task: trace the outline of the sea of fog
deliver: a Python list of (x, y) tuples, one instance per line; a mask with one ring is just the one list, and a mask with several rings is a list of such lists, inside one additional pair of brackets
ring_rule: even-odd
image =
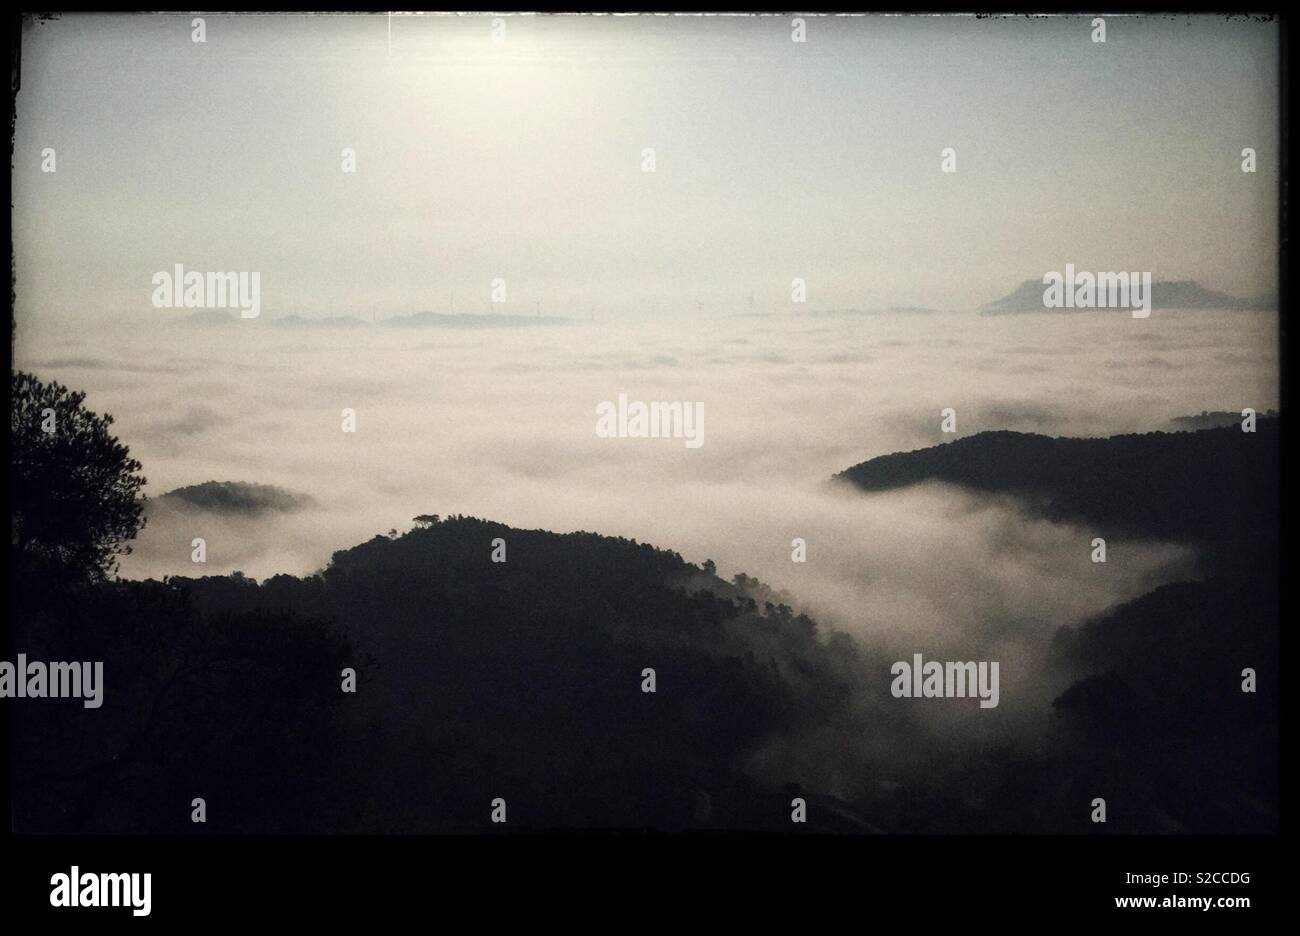
[[(16, 366), (87, 392), (87, 406), (115, 417), (114, 429), (144, 466), (149, 496), (211, 480), (275, 485), (310, 496), (309, 507), (248, 517), (158, 506), (120, 571), (126, 578), (240, 571), (260, 579), (278, 572), (306, 574), (326, 566), (332, 553), (393, 529), (406, 530), (420, 513), (475, 515), (520, 527), (624, 536), (678, 551), (691, 562), (713, 559), (724, 578), (742, 571), (784, 590), (825, 624), (889, 644), (985, 635), (991, 653), (1023, 631), (1076, 622), (1171, 579), (1193, 574), (1195, 557), (1177, 543), (1112, 543), (1106, 567), (1089, 561), (1090, 530), (1036, 519), (1012, 503), (937, 485), (868, 496), (826, 486), (829, 476), (867, 458), (952, 440), (940, 431), (942, 409), (956, 410), (957, 437), (997, 428), (1086, 437), (1169, 428), (1170, 418), (1207, 411), (1278, 406), (1277, 315), (1159, 310), (1143, 321), (1118, 312), (1063, 315), (849, 314), (585, 321), (506, 327), (286, 326), (264, 318), (203, 326), (153, 311), (107, 322), (24, 319), (15, 343)], [(623, 393), (631, 399), (703, 403), (703, 446), (689, 449), (681, 439), (599, 438), (596, 406)], [(207, 540), (207, 566), (191, 563), (192, 538)], [(791, 539), (807, 542), (807, 562), (791, 562)], [(356, 432), (342, 431), (344, 408), (356, 413)]]

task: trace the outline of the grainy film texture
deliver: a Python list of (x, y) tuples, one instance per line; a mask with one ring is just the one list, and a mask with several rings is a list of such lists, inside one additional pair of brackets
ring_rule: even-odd
[(1194, 16), (68, 15), (24, 20), (13, 157), (12, 644), (0, 677), (14, 726), (11, 799), (16, 832), (481, 833), (610, 830), (884, 833), (1252, 833), (1278, 830), (1279, 25), (1264, 18)]

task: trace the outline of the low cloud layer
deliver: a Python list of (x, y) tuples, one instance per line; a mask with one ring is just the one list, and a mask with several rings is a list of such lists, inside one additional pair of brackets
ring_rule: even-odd
[[(628, 535), (792, 588), (815, 580), (804, 600), (834, 607), (838, 577), (848, 592), (899, 589), (904, 567), (946, 566), (962, 599), (984, 587), (963, 555), (1007, 557), (1018, 542), (1065, 534), (1020, 514), (1016, 507), (918, 491), (852, 500), (822, 489), (830, 475), (870, 457), (942, 443), (940, 410), (955, 408), (959, 437), (991, 428), (1090, 436), (1164, 428), (1179, 415), (1277, 406), (1276, 318), (1270, 314), (1167, 313), (1142, 321), (1108, 315), (1028, 316), (1005, 320), (953, 315), (804, 318), (746, 317), (642, 324), (578, 323), (552, 329), (503, 329), (474, 333), (411, 329), (282, 330), (256, 320), (215, 328), (114, 328), (58, 335), (29, 322), (15, 350), (18, 364), (88, 392), (88, 406), (115, 415), (117, 432), (144, 464), (151, 496), (214, 479), (241, 479), (310, 496), (314, 505), (291, 515), (264, 515), (236, 544), (213, 545), (208, 572), (308, 573), (326, 565), (332, 552), (393, 528), (406, 529), (416, 513), (471, 513), (519, 526)], [(595, 407), (621, 393), (633, 399), (701, 402), (706, 415), (705, 445), (692, 451), (673, 439), (598, 438)], [(168, 524), (158, 518), (122, 571), (138, 577), (190, 571), (189, 550), (160, 546)], [(789, 561), (790, 540), (798, 535), (809, 541), (809, 562), (799, 567)], [(343, 409), (356, 412), (356, 433), (342, 432)], [(1152, 367), (1153, 353), (1174, 365)]]

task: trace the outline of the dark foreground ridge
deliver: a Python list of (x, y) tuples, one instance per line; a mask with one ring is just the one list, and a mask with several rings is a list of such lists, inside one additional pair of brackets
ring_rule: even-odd
[[(17, 818), (26, 829), (189, 831), (189, 797), (206, 793), (214, 831), (492, 831), (488, 803), (498, 795), (508, 802), (510, 828), (788, 828), (792, 792), (745, 774), (741, 766), (768, 737), (801, 724), (833, 721), (846, 700), (853, 656), (842, 652), (847, 640), (818, 641), (813, 624), (755, 581), (739, 575), (732, 584), (651, 545), (584, 533), (562, 535), (455, 517), (339, 552), (322, 574), (303, 578), (281, 575), (259, 584), (241, 575), (108, 584), (73, 596), (30, 588), (23, 600), (43, 607), (42, 639), (34, 652), (57, 660), (51, 635), (93, 631), (108, 674), (118, 674), (91, 745), (52, 708), (28, 708)], [(818, 806), (808, 825), (824, 831), (874, 831), (851, 805), (811, 791), (804, 795)], [(358, 670), (356, 693), (340, 691), (344, 666)], [(507, 562), (489, 561), (496, 537), (508, 543)], [(647, 668), (655, 669), (655, 693), (642, 692)]]
[[(1108, 832), (1269, 830), (1276, 824), (1275, 727), (1275, 626), (1268, 595), (1251, 583), (1188, 583), (1163, 589), (1057, 638), (1061, 695), (1037, 717), (1050, 728), (1047, 746), (1030, 752), (1002, 743), (957, 758), (925, 730), (923, 708), (888, 697), (890, 657), (841, 635), (828, 636), (751, 578), (726, 583), (668, 551), (590, 533), (561, 535), (457, 517), (340, 552), (320, 575), (252, 581), (240, 575), (101, 584), (78, 591), (25, 589), (18, 619), (41, 624), (22, 638), (31, 658), (105, 659), (106, 702), (91, 721), (77, 707), (29, 704), (15, 709), (15, 821), (22, 831), (193, 831), (188, 804), (203, 795), (209, 831), (502, 832), (600, 828), (876, 832), (1091, 832), (1085, 803), (1102, 790), (1113, 806)], [(1260, 695), (1239, 692), (1240, 666), (1259, 667)], [(498, 796), (508, 802), (508, 824), (490, 823), (490, 802)], [(789, 821), (795, 796), (807, 800), (807, 825)], [(496, 537), (509, 544), (506, 564), (487, 561)], [(356, 669), (357, 692), (341, 692), (341, 673)], [(643, 693), (646, 667), (655, 669), (656, 692)]]
[[(1190, 542), (1204, 556), (1202, 580), (1170, 584), (1075, 627), (1042, 620), (1053, 640), (1048, 664), (1004, 660), (1003, 708), (970, 708), (991, 730), (979, 742), (944, 727), (958, 700), (893, 698), (890, 668), (899, 651), (821, 628), (789, 598), (742, 574), (728, 582), (672, 552), (617, 537), (518, 529), (471, 517), (421, 515), (416, 528), (339, 551), (319, 574), (254, 581), (240, 574), (140, 582), (71, 575), (53, 550), (14, 540), (14, 645), (31, 660), (103, 662), (102, 707), (35, 697), (13, 706), (13, 824), (19, 832), (521, 832), (563, 829), (748, 830), (836, 832), (1261, 832), (1277, 830), (1277, 578), (1269, 506), (1277, 491), (1277, 421), (1261, 420), (1256, 434), (1238, 428), (1080, 440), (997, 432), (862, 464), (843, 478), (874, 492), (935, 479), (1032, 500), (1052, 517), (1084, 518)], [(1109, 802), (1107, 825), (1091, 823), (1088, 804), (1099, 795)], [(1040, 704), (1014, 697), (1025, 679), (1047, 690)], [(1255, 669), (1258, 691), (1242, 693), (1243, 668)], [(35, 457), (44, 436), (16, 437)], [(191, 822), (194, 799), (204, 800), (206, 822)], [(491, 821), (499, 798), (508, 821)], [(802, 799), (807, 822), (790, 821)]]

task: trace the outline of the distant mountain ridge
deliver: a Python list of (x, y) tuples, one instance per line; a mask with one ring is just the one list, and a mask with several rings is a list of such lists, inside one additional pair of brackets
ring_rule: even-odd
[(385, 319), (379, 324), (391, 327), (491, 328), (529, 326), (548, 326), (570, 323), (572, 319), (554, 315), (542, 316), (510, 315), (506, 314), (453, 313), (423, 312)]
[[(1276, 303), (1265, 297), (1242, 299), (1202, 287), (1193, 280), (1152, 282), (1151, 309), (1230, 309), (1255, 310), (1275, 307)], [(979, 311), (984, 315), (1038, 312), (1065, 313), (1077, 313), (1095, 311), (1124, 311), (1111, 308), (1096, 309), (1086, 308), (1047, 308), (1043, 299), (1046, 288), (1041, 279), (1028, 279), (1009, 294), (982, 306)]]
[(243, 319), (237, 310), (219, 309), (201, 309), (174, 320), (175, 324), (199, 327), (218, 327), (239, 325), (243, 327), (267, 325), (287, 329), (347, 329), (371, 326), (410, 328), (434, 327), (445, 328), (491, 328), (548, 326), (572, 323), (576, 319), (555, 315), (536, 316), (480, 313), (441, 313), (429, 311), (388, 317), (372, 322), (353, 316), (331, 316), (314, 318), (293, 314), (283, 316)]
[(893, 306), (878, 308), (836, 308), (810, 311), (805, 314), (811, 317), (830, 317), (841, 316), (845, 317), (862, 316), (894, 316), (917, 315), (930, 315), (941, 314), (940, 310), (930, 307), (910, 305), (908, 306)]
[(279, 327), (294, 328), (353, 328), (369, 324), (354, 316), (334, 316), (318, 318), (309, 318), (295, 314), (269, 319), (269, 323)]

